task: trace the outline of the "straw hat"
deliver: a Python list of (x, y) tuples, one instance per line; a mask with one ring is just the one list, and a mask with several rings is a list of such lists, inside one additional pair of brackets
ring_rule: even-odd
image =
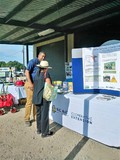
[(48, 61), (41, 61), (40, 64), (37, 65), (38, 67), (43, 68), (47, 68), (52, 69), (52, 67), (50, 67)]

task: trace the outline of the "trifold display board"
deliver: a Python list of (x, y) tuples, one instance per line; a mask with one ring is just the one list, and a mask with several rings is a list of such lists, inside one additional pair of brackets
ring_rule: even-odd
[(116, 43), (118, 44), (105, 45), (107, 46), (94, 47), (86, 48), (72, 49), (72, 65), (73, 83), (73, 92), (74, 94), (83, 93), (97, 93), (108, 94), (118, 96), (120, 96), (120, 43)]

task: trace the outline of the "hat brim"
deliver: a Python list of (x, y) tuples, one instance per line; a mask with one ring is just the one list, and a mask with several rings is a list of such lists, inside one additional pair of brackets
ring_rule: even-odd
[(38, 64), (39, 65), (35, 65), (41, 68), (45, 68), (52, 69), (52, 67), (48, 66), (45, 67), (44, 65), (44, 67)]

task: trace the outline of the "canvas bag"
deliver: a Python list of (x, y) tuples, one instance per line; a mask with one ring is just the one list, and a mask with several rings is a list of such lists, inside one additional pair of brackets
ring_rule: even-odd
[(13, 105), (13, 96), (9, 93), (8, 93), (7, 89), (8, 91), (8, 85), (5, 90), (5, 88), (4, 81), (1, 89), (0, 98), (0, 108), (5, 107), (9, 107)]
[(56, 99), (57, 95), (57, 88), (51, 85), (46, 82), (45, 82), (43, 94), (43, 98), (47, 100), (47, 101), (51, 101), (55, 99)]
[(13, 96), (10, 94), (6, 94), (4, 95), (0, 95), (0, 108), (5, 107), (9, 107), (13, 105)]

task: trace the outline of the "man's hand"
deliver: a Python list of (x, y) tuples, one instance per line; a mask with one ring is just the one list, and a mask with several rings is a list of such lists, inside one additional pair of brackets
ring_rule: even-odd
[(34, 85), (32, 83), (29, 85), (29, 89), (32, 90), (33, 90)]
[(25, 72), (26, 78), (27, 80), (30, 84), (28, 88), (31, 90), (33, 90), (33, 84), (30, 77), (30, 73), (27, 69)]

